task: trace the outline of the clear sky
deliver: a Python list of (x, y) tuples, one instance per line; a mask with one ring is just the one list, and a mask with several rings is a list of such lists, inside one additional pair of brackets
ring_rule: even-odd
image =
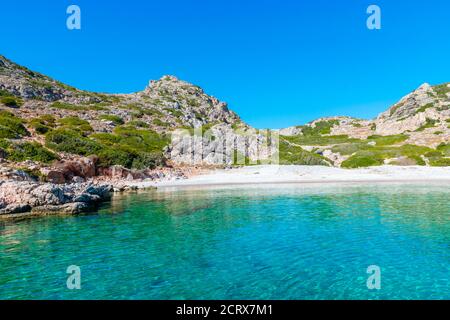
[[(30, 68), (82, 89), (115, 93), (141, 91), (151, 79), (157, 79), (168, 73), (203, 87), (207, 93), (229, 103), (229, 107), (252, 126), (277, 128), (301, 124), (322, 116), (347, 115), (364, 118), (372, 118), (424, 82), (436, 84), (450, 81), (450, 1), (446, 0), (306, 0), (129, 0), (125, 1), (105, 0), (50, 0), (30, 1), (2, 1), (0, 8), (0, 54)], [(377, 4), (382, 10), (382, 30), (368, 30), (366, 26), (366, 9), (371, 4)], [(71, 31), (66, 28), (66, 9), (71, 3), (81, 7), (82, 29)]]

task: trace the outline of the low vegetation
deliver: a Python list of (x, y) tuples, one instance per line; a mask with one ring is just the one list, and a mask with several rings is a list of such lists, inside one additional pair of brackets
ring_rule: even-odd
[(450, 84), (441, 84), (443, 85), (438, 85), (433, 87), (433, 89), (438, 95), (439, 96), (443, 98), (447, 98), (447, 94), (450, 93), (450, 87), (448, 85)]
[(341, 164), (342, 167), (347, 168), (354, 168), (371, 166), (382, 165), (385, 160), (404, 157), (410, 159), (412, 163), (419, 165), (425, 165), (425, 162), (422, 157), (426, 154), (434, 150), (427, 147), (413, 145), (406, 145), (398, 146), (372, 146), (368, 145), (356, 152)]
[(120, 125), (124, 124), (124, 120), (119, 116), (115, 115), (101, 115), (100, 118), (102, 120), (110, 121), (114, 123), (116, 125)]
[(35, 118), (31, 119), (28, 123), (29, 126), (34, 129), (36, 133), (41, 134), (45, 134), (50, 131), (54, 128), (56, 127), (56, 122), (55, 118), (51, 115), (42, 115), (42, 116)]
[(359, 139), (350, 138), (346, 135), (327, 136), (315, 135), (298, 135), (296, 136), (283, 136), (283, 140), (284, 139), (292, 144), (296, 145), (319, 146), (323, 146), (347, 143), (359, 142)]
[(7, 91), (5, 90), (0, 90), (0, 104), (2, 104), (7, 107), (13, 108), (17, 108), (23, 105), (23, 100), (20, 98), (13, 95)]
[(414, 131), (419, 132), (426, 130), (424, 129), (435, 127), (436, 125), (439, 121), (434, 119), (426, 118), (426, 122), (421, 126), (417, 129)]
[(84, 156), (95, 155), (99, 156), (99, 165), (105, 167), (113, 165), (121, 165), (128, 168), (140, 169), (149, 168), (153, 168), (164, 163), (163, 149), (168, 143), (168, 139), (150, 130), (143, 130), (130, 126), (120, 126), (115, 129), (114, 133), (96, 133), (87, 137), (82, 135), (80, 131), (66, 128), (61, 128), (54, 130), (46, 135), (46, 145), (55, 151), (72, 153)]
[(0, 97), (0, 103), (8, 107), (15, 108), (16, 108), (20, 107), (23, 103), (21, 99), (11, 96)]
[(416, 114), (419, 113), (425, 112), (428, 109), (434, 107), (434, 104), (433, 103), (429, 103), (423, 106), (418, 109), (417, 108)]
[(0, 139), (0, 149), (6, 153), (6, 158), (12, 161), (19, 162), (27, 160), (30, 160), (47, 164), (59, 158), (56, 154), (50, 151), (37, 142), (28, 142), (14, 143), (9, 141), (5, 139)]
[(63, 110), (74, 111), (100, 111), (109, 110), (102, 103), (85, 105), (77, 105), (59, 101), (52, 103), (49, 107), (51, 108)]
[(64, 128), (80, 132), (82, 135), (86, 136), (94, 131), (93, 129), (87, 120), (80, 119), (79, 117), (75, 116), (70, 116), (68, 117), (62, 118), (58, 120), (59, 126), (60, 124), (62, 128)]
[(23, 124), (24, 122), (23, 120), (17, 117), (13, 114), (7, 111), (0, 110), (0, 138), (14, 139), (18, 139), (25, 136), (30, 136), (28, 131)]
[(324, 165), (328, 166), (329, 164), (327, 161), (327, 159), (320, 155), (303, 150), (301, 147), (292, 145), (287, 141), (283, 139), (280, 139), (279, 150), (279, 158), (280, 164), (285, 165)]

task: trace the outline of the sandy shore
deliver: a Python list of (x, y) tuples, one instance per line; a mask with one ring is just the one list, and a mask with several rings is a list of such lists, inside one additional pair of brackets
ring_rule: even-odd
[(263, 165), (224, 170), (214, 170), (182, 180), (177, 180), (158, 182), (147, 181), (132, 183), (140, 188), (155, 186), (159, 188), (170, 187), (204, 186), (223, 185), (258, 184), (307, 183), (372, 182), (376, 183), (387, 182), (437, 182), (444, 183), (448, 182), (450, 187), (450, 168), (446, 167), (433, 167), (411, 166), (407, 167), (391, 166), (385, 166), (356, 169), (345, 169), (332, 167), (318, 166), (289, 166)]

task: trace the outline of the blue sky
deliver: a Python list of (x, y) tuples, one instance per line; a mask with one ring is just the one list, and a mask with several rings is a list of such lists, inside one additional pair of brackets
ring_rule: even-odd
[[(307, 0), (130, 0), (126, 1), (86, 0), (57, 0), (23, 1), (2, 1), (0, 16), (0, 54), (28, 67), (82, 89), (104, 92), (132, 92), (142, 90), (150, 79), (157, 79), (166, 74), (170, 74), (203, 87), (206, 92), (224, 101), (247, 122), (254, 126), (276, 128), (305, 123), (319, 117), (334, 115), (348, 115), (364, 118), (372, 118), (425, 81), (436, 84), (450, 81), (450, 0), (415, 1), (399, 0)], [(366, 29), (366, 8), (371, 4), (377, 4), (382, 9), (382, 29), (374, 31)], [(66, 28), (66, 8), (71, 4), (79, 5), (82, 12), (82, 30), (70, 31)]]

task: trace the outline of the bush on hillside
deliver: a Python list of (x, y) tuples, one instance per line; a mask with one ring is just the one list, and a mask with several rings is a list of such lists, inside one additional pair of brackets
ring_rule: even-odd
[(15, 144), (11, 146), (8, 150), (8, 159), (13, 161), (22, 162), (20, 161), (30, 160), (45, 163), (49, 163), (59, 158), (55, 153), (50, 151), (45, 148), (40, 144), (36, 142), (25, 142), (23, 143)]
[(6, 96), (1, 98), (0, 99), (0, 103), (1, 103), (6, 106), (12, 108), (16, 108), (20, 107), (23, 103), (21, 99), (11, 96)]
[(0, 138), (16, 139), (24, 136), (28, 136), (29, 132), (27, 130), (23, 125), (23, 120), (6, 111), (0, 111)]
[(124, 120), (119, 116), (115, 115), (102, 115), (101, 114), (100, 119), (110, 121), (117, 125), (121, 125), (124, 124)]
[(65, 152), (85, 156), (97, 154), (103, 149), (103, 146), (95, 141), (85, 137), (79, 132), (77, 131), (64, 128), (60, 128), (52, 131), (46, 134), (46, 144), (49, 148), (61, 152)]

